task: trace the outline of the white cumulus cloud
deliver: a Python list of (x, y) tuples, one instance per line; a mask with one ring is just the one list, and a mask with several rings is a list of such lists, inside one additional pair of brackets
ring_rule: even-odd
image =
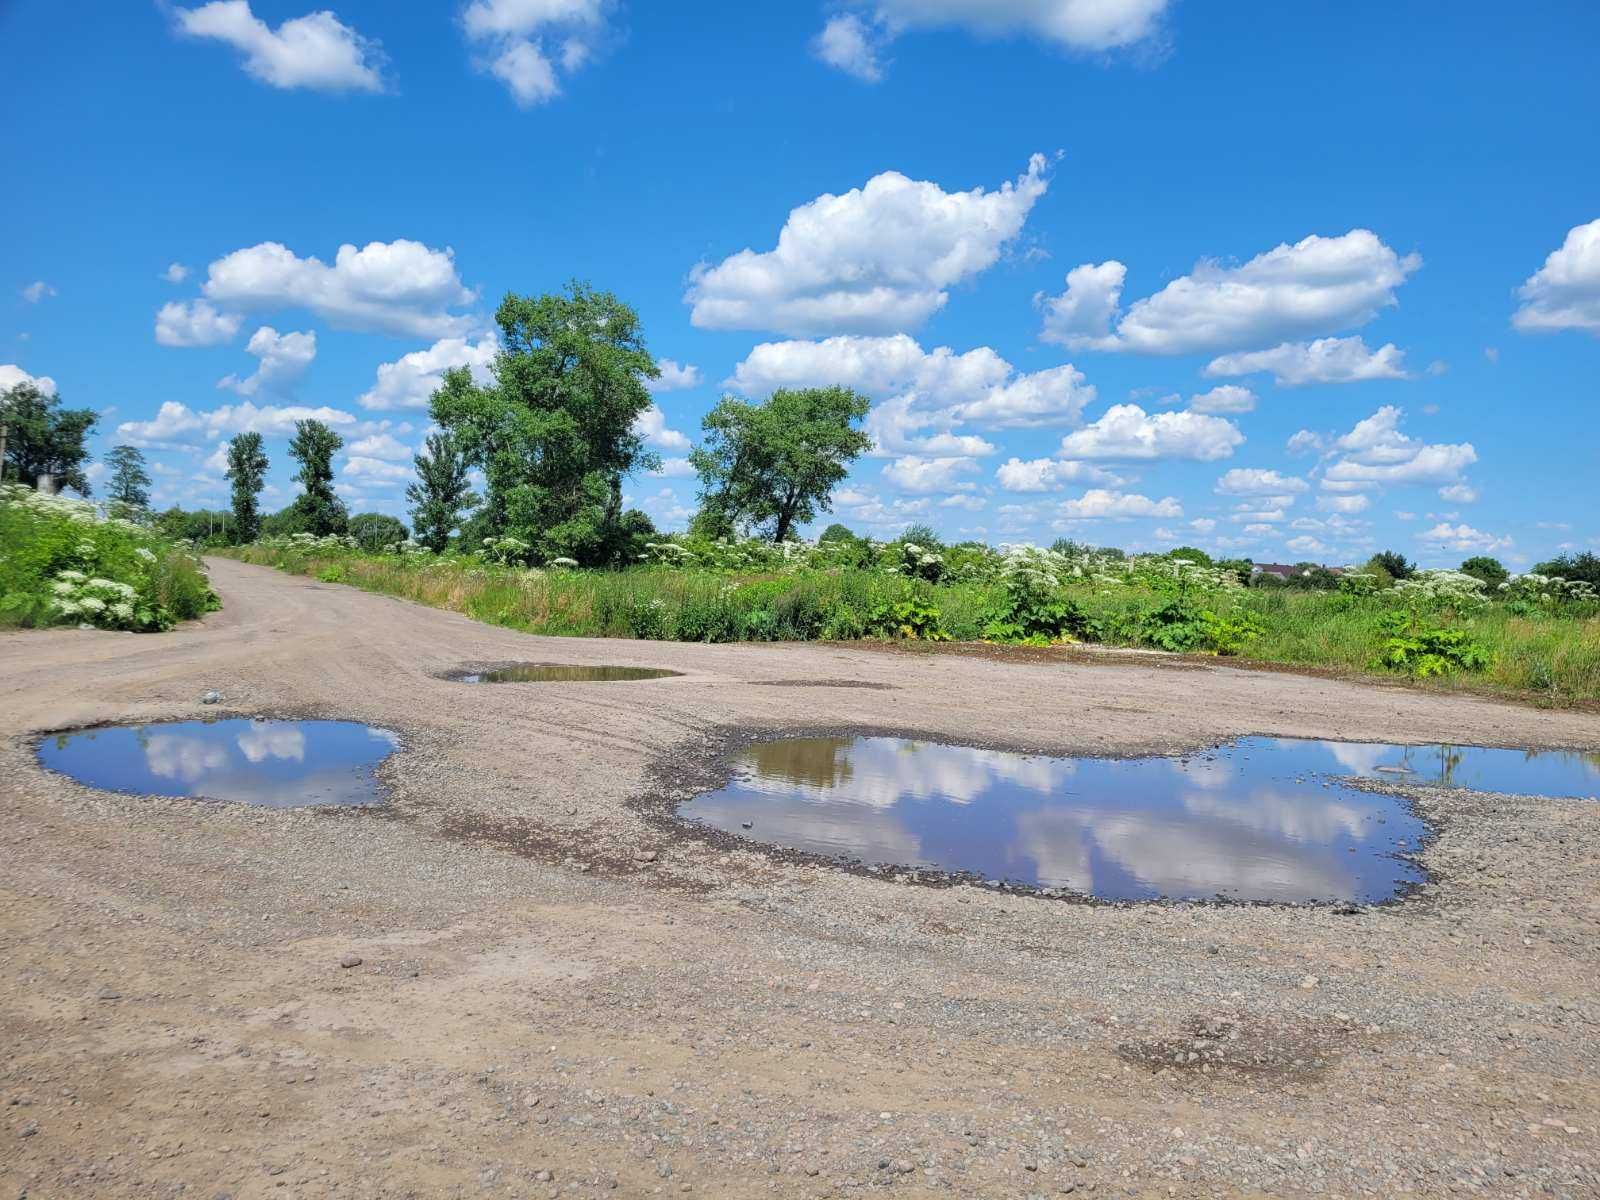
[(1443, 521), (1421, 534), (1419, 538), (1422, 542), (1458, 552), (1485, 552), (1503, 551), (1512, 547), (1513, 539), (1508, 536), (1499, 536), (1484, 532), (1463, 523), (1454, 525)]
[(679, 363), (674, 360), (663, 358), (656, 363), (660, 373), (658, 378), (646, 382), (647, 389), (654, 393), (660, 393), (697, 387), (703, 382), (703, 375), (699, 367)]
[(57, 295), (57, 290), (54, 286), (43, 280), (37, 280), (27, 285), (21, 289), (21, 296), (27, 304), (36, 304), (46, 298)]
[(218, 345), (231, 340), (237, 335), (243, 319), (236, 314), (224, 313), (205, 301), (190, 302), (171, 302), (164, 304), (158, 312), (155, 325), (155, 338), (157, 343), (165, 346), (186, 348)]
[(167, 401), (161, 405), (155, 417), (148, 421), (124, 422), (117, 427), (118, 440), (145, 447), (190, 447), (242, 432), (258, 432), (266, 436), (282, 437), (292, 434), (297, 421), (311, 419), (320, 421), (336, 429), (354, 427), (358, 422), (352, 414), (328, 407), (286, 406), (257, 406), (249, 400), (208, 411), (194, 410), (179, 402)]
[(1361, 492), (1343, 494), (1325, 494), (1318, 497), (1316, 502), (1318, 510), (1347, 515), (1358, 514), (1365, 511), (1370, 505), (1370, 496)]
[(1151, 296), (1136, 301), (1117, 317), (1126, 268), (1114, 261), (1069, 272), (1066, 293), (1041, 301), (1046, 315), (1042, 338), (1072, 347), (1156, 355), (1253, 349), (1301, 336), (1321, 334), (1363, 325), (1396, 300), (1395, 291), (1422, 263), (1419, 255), (1400, 256), (1369, 230), (1357, 229), (1336, 237), (1310, 236), (1292, 245), (1282, 244), (1234, 268), (1207, 259)]
[(1220, 356), (1206, 365), (1205, 374), (1214, 377), (1239, 376), (1270, 371), (1278, 385), (1291, 386), (1328, 383), (1347, 383), (1383, 379), (1409, 379), (1404, 363), (1404, 353), (1391, 342), (1371, 351), (1360, 336), (1341, 338), (1321, 338), (1309, 342), (1283, 343), (1270, 349)]
[(173, 13), (177, 29), (186, 36), (222, 41), (243, 54), (245, 71), (253, 77), (278, 89), (302, 88), (334, 92), (351, 90), (377, 92), (384, 90), (382, 67), (384, 61), (380, 46), (339, 21), (329, 10), (283, 21), (275, 31), (252, 13), (248, 0), (216, 0), (192, 9), (176, 8)]
[(231, 374), (219, 381), (218, 387), (232, 390), (243, 396), (252, 396), (263, 390), (269, 393), (278, 393), (287, 389), (305, 373), (316, 356), (316, 337), (314, 332), (294, 332), (280, 334), (270, 326), (263, 326), (253, 334), (246, 347), (247, 351), (258, 358), (259, 365), (255, 373), (243, 379)]
[(563, 80), (590, 62), (606, 37), (610, 0), (472, 0), (462, 12), (462, 26), (475, 51), (475, 63), (504, 83), (519, 107), (528, 108), (550, 101), (561, 94)]
[(1517, 293), (1522, 302), (1512, 317), (1515, 327), (1525, 332), (1547, 332), (1577, 328), (1600, 336), (1600, 218), (1569, 230), (1561, 246), (1550, 254), (1541, 268), (1525, 281)]
[(884, 467), (882, 473), (884, 478), (904, 491), (916, 494), (940, 493), (952, 491), (963, 485), (962, 476), (976, 471), (976, 460), (964, 456), (930, 457), (909, 455), (898, 458)]
[(882, 34), (856, 13), (843, 13), (830, 18), (812, 43), (813, 53), (820, 61), (866, 82), (879, 82), (882, 78), (882, 68), (878, 55)]
[(412, 466), (353, 454), (345, 460), (341, 473), (368, 486), (386, 486), (408, 481), (413, 478)]
[(387, 432), (378, 432), (351, 443), (347, 448), (350, 456), (393, 461), (409, 461), (413, 456), (414, 451)]
[(1063, 437), (1059, 453), (1064, 459), (1154, 460), (1159, 459), (1180, 459), (1213, 461), (1231, 456), (1235, 448), (1246, 440), (1236, 425), (1224, 418), (1185, 411), (1150, 414), (1136, 404), (1114, 405), (1096, 421)]
[(1459, 481), (1463, 470), (1478, 460), (1472, 444), (1429, 444), (1400, 432), (1399, 425), (1403, 415), (1398, 407), (1384, 406), (1333, 442), (1339, 456), (1324, 473), (1324, 486), (1334, 490), (1371, 485), (1448, 484)]
[(233, 252), (211, 263), (202, 290), (207, 301), (231, 312), (304, 308), (340, 328), (402, 335), (442, 337), (462, 334), (471, 322), (468, 317), (449, 314), (448, 309), (473, 302), (476, 296), (461, 284), (450, 248), (437, 250), (406, 238), (388, 242), (372, 242), (363, 247), (341, 244), (331, 267), (316, 257), (300, 257), (281, 243), (267, 242)]
[(1143, 495), (1103, 489), (1089, 489), (1080, 497), (1063, 501), (1058, 510), (1062, 517), (1070, 520), (1144, 517), (1173, 518), (1182, 516), (1181, 504), (1171, 496), (1157, 501)]
[(949, 288), (986, 270), (1020, 233), (1032, 206), (1047, 190), (1045, 157), (1035, 154), (1023, 176), (992, 191), (947, 192), (931, 181), (915, 181), (889, 170), (843, 195), (826, 194), (791, 211), (772, 251), (743, 250), (715, 265), (701, 264), (694, 269), (686, 295), (693, 324), (702, 328), (771, 330), (802, 336), (842, 333), (882, 334), (915, 329), (946, 304)]
[(1307, 491), (1308, 485), (1304, 479), (1292, 476), (1284, 476), (1275, 470), (1259, 468), (1234, 468), (1223, 474), (1218, 480), (1214, 490), (1217, 494), (1239, 496), (1286, 496)]
[(881, 78), (882, 69), (877, 56), (886, 44), (908, 32), (946, 29), (963, 31), (986, 38), (1025, 36), (1077, 53), (1102, 53), (1130, 47), (1157, 38), (1172, 0), (854, 0), (853, 11), (832, 16), (813, 43), (813, 52), (826, 64), (871, 82)]
[(0, 364), (0, 394), (24, 384), (32, 384), (44, 395), (55, 395), (57, 391), (56, 381), (50, 376), (34, 376), (14, 364)]
[(1053, 491), (1067, 484), (1096, 484), (1115, 488), (1126, 482), (1122, 477), (1090, 463), (1044, 458), (1027, 461), (1014, 456), (996, 470), (996, 480), (1002, 489), (1010, 492), (1033, 493)]
[(1189, 405), (1191, 411), (1206, 414), (1244, 414), (1254, 411), (1258, 398), (1249, 388), (1224, 383), (1205, 393), (1192, 396)]
[(659, 407), (652, 405), (640, 413), (634, 424), (633, 431), (652, 447), (665, 450), (688, 450), (691, 442), (685, 435), (667, 427), (665, 415)]
[(419, 409), (428, 407), (432, 394), (441, 386), (444, 371), (459, 367), (469, 368), (475, 381), (483, 386), (491, 380), (489, 368), (498, 353), (498, 342), (494, 334), (484, 334), (475, 341), (460, 337), (449, 337), (438, 340), (428, 348), (407, 353), (394, 362), (378, 365), (374, 386), (359, 397), (360, 406), (370, 410)]

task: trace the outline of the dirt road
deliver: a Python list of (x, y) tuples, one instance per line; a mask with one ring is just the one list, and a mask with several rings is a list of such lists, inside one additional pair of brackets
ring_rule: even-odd
[[(755, 1196), (897, 1196), (1600, 1195), (1600, 804), (1453, 793), (1417, 800), (1443, 831), (1424, 859), (1437, 881), (1401, 905), (1344, 916), (1326, 908), (1099, 907), (858, 877), (676, 835), (634, 804), (674, 762), (693, 768), (729, 728), (895, 727), (1016, 748), (1096, 752), (1184, 748), (1245, 733), (1600, 747), (1600, 718), (1229, 668), (1034, 665), (820, 647), (700, 646), (532, 638), (420, 607), (220, 560), (211, 565), (225, 610), (166, 636), (61, 631), (0, 635), (0, 1197)], [(381, 770), (393, 798), (383, 815), (271, 811), (95, 793), (37, 769), (30, 748), (37, 732), (99, 722), (217, 714), (353, 718), (400, 731), (404, 747)], [(684, 675), (645, 683), (471, 687), (435, 677), (463, 664), (516, 660), (668, 666)]]

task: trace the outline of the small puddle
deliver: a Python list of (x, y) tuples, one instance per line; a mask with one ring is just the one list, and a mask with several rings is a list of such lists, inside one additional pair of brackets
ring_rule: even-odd
[(449, 677), (457, 682), (478, 683), (604, 682), (638, 681), (681, 676), (681, 672), (663, 669), (626, 666), (594, 666), (527, 663), (453, 674)]
[(225, 719), (130, 726), (106, 726), (56, 735), (41, 742), (37, 754), (42, 765), (94, 788), (147, 795), (200, 798), (279, 808), (310, 806), (354, 806), (381, 803), (383, 796), (373, 768), (398, 747), (398, 737), (389, 731), (351, 722)]
[(736, 758), (731, 783), (682, 804), (679, 816), (729, 833), (798, 851), (860, 863), (949, 872), (1114, 900), (1177, 898), (1280, 902), (1387, 900), (1425, 877), (1410, 858), (1431, 831), (1397, 798), (1340, 785), (1327, 776), (1353, 775), (1406, 784), (1444, 783), (1528, 794), (1588, 795), (1600, 784), (1600, 764), (1594, 757), (1471, 748), (1425, 748), (1250, 738), (1185, 758), (1052, 758), (887, 737), (789, 738), (758, 744)]

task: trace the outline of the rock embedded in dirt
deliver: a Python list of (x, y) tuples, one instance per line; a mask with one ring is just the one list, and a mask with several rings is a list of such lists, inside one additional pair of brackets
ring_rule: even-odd
[(358, 955), (350, 953), (341, 957), (339, 961), (339, 967), (347, 969), (361, 966), (364, 960)]

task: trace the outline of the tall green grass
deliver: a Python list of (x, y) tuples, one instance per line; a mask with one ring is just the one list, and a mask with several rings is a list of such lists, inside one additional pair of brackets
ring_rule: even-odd
[[(1004, 593), (999, 582), (927, 583), (878, 570), (848, 568), (744, 574), (644, 565), (621, 571), (535, 571), (466, 559), (312, 551), (257, 545), (226, 552), (239, 559), (464, 613), (480, 620), (538, 634), (713, 642), (780, 640), (848, 640), (892, 635), (885, 610), (910, 598), (935, 609), (937, 633), (958, 642), (978, 642)], [(1489, 604), (1472, 613), (1435, 615), (1429, 619), (1465, 630), (1489, 652), (1485, 670), (1422, 681), (1426, 686), (1510, 694), (1560, 706), (1600, 703), (1600, 619), (1550, 613), (1518, 617), (1503, 604)], [(1240, 658), (1352, 674), (1382, 674), (1373, 664), (1388, 637), (1381, 622), (1395, 608), (1383, 599), (1304, 591), (1240, 589), (1202, 597), (1199, 602), (1235, 617), (1254, 616), (1261, 632), (1246, 642)], [(1171, 597), (1135, 587), (1105, 587), (1085, 582), (1066, 591), (1086, 615), (1095, 640), (1117, 646), (1149, 646), (1148, 614)]]

